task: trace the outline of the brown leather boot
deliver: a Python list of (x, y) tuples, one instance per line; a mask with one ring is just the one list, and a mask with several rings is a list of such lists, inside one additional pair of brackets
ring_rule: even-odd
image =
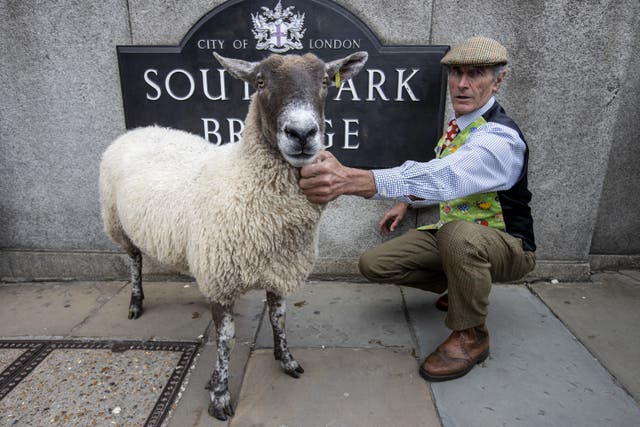
[(439, 310), (445, 312), (447, 312), (449, 303), (448, 302), (448, 293), (446, 293), (441, 296), (438, 299), (435, 304), (435, 307)]
[(419, 371), (421, 376), (428, 381), (445, 381), (461, 377), (468, 373), (475, 365), (484, 361), (489, 356), (489, 337), (487, 328), (483, 325), (459, 331), (455, 331), (432, 353), (425, 359)]

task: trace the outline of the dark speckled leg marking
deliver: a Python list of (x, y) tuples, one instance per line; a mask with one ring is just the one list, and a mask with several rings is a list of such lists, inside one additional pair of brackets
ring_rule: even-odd
[(234, 415), (228, 383), (228, 376), (230, 359), (230, 355), (235, 342), (235, 328), (233, 316), (233, 305), (222, 305), (215, 302), (211, 301), (211, 310), (216, 330), (217, 360), (215, 368), (211, 378), (206, 388), (210, 391), (210, 398), (211, 402), (208, 409), (210, 415), (220, 420), (225, 421), (229, 417)]
[(142, 287), (142, 256), (140, 250), (134, 249), (129, 255), (131, 262), (131, 275), (132, 289), (129, 309), (128, 318), (131, 319), (136, 319), (141, 316), (143, 309), (143, 303), (144, 295)]
[(274, 339), (274, 355), (276, 360), (280, 360), (283, 370), (289, 375), (295, 378), (299, 378), (300, 374), (304, 372), (303, 369), (293, 357), (288, 349), (285, 331), (286, 305), (285, 299), (274, 293), (267, 291), (267, 301), (269, 309), (269, 316), (272, 327)]

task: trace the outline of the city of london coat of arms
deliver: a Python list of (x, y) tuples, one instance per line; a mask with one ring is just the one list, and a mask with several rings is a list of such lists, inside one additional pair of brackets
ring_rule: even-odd
[(262, 7), (262, 13), (251, 14), (253, 24), (253, 28), (252, 32), (257, 41), (256, 49), (261, 50), (268, 50), (275, 53), (283, 53), (293, 49), (302, 49), (302, 44), (301, 40), (306, 30), (303, 27), (305, 15), (293, 12), (294, 6), (290, 6), (282, 10), (281, 0), (278, 2), (273, 11), (266, 7)]

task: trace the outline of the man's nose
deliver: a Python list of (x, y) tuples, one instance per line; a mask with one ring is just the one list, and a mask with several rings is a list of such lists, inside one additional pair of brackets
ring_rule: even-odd
[(462, 87), (468, 87), (469, 85), (469, 81), (468, 76), (464, 73), (462, 73), (459, 78), (458, 81), (457, 86)]

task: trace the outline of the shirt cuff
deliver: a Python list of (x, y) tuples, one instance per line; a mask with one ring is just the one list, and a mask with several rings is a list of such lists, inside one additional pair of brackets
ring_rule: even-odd
[(408, 186), (406, 186), (398, 168), (390, 168), (388, 169), (384, 169), (372, 170), (377, 191), (376, 198), (391, 198), (393, 199), (408, 196)]

